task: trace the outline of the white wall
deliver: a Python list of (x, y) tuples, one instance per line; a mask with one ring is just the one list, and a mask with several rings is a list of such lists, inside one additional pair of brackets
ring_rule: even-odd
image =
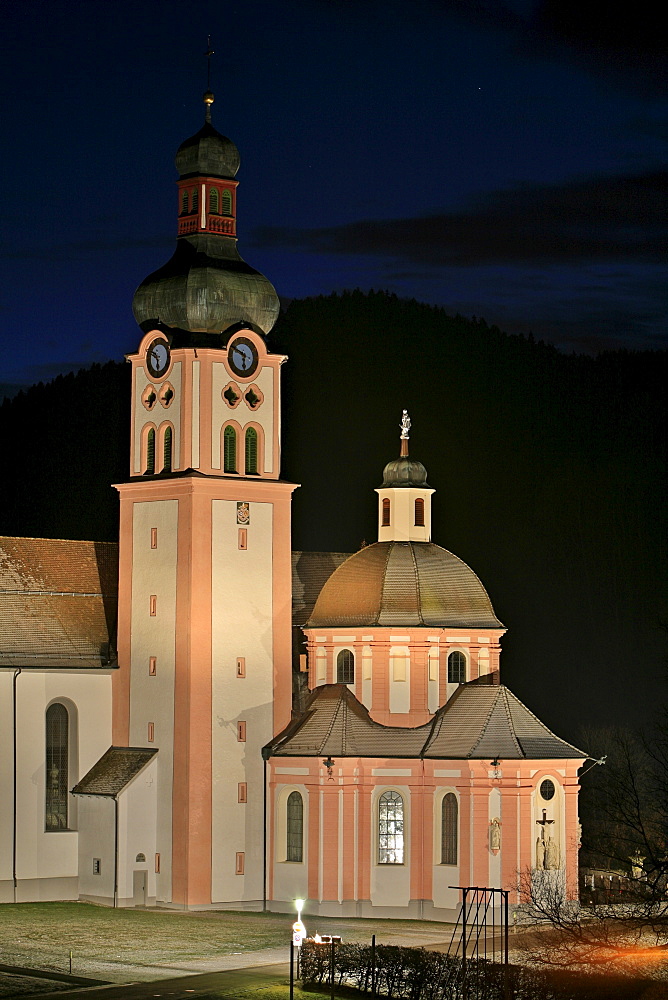
[[(157, 849), (157, 815), (158, 755), (152, 759), (133, 779), (119, 795), (119, 858), (118, 891), (119, 904), (132, 906), (133, 902), (133, 874), (135, 870), (147, 871), (149, 901), (154, 902), (156, 895), (155, 856)], [(136, 856), (143, 853), (146, 862), (136, 862)]]
[[(157, 899), (167, 902), (171, 901), (172, 799), (173, 761), (177, 536), (178, 500), (135, 503), (133, 507), (133, 560), (130, 705), (130, 745), (159, 748), (157, 823), (157, 849), (161, 854), (161, 873), (157, 882)], [(149, 613), (149, 597), (155, 594), (157, 601), (157, 614), (152, 617)], [(157, 671), (155, 676), (149, 676), (149, 659), (152, 655), (157, 657)], [(155, 740), (151, 745), (147, 738), (148, 721), (155, 725)], [(151, 549), (151, 530), (157, 528), (157, 549)]]
[[(247, 527), (247, 550), (239, 550), (235, 501), (213, 500), (212, 505), (212, 752), (213, 774), (212, 829), (212, 902), (262, 899), (263, 803), (263, 764), (260, 749), (272, 736), (273, 650), (272, 593), (272, 504), (250, 503), (250, 521)], [(245, 852), (245, 875), (235, 875), (236, 852)], [(243, 743), (237, 741), (237, 724), (241, 719), (247, 723), (247, 741)], [(244, 781), (248, 784), (248, 802), (238, 803), (238, 783)], [(246, 677), (238, 678), (236, 674), (236, 657), (245, 657)]]

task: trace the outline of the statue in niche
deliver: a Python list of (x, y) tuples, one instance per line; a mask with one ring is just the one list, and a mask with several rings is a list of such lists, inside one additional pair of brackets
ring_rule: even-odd
[(499, 818), (495, 817), (490, 823), (490, 849), (494, 852), (500, 851), (501, 843), (501, 826)]
[(545, 844), (539, 835), (536, 842), (536, 868), (541, 870), (545, 868)]
[(559, 868), (559, 851), (555, 842), (551, 836), (549, 835), (545, 849), (545, 868), (549, 870), (555, 870)]

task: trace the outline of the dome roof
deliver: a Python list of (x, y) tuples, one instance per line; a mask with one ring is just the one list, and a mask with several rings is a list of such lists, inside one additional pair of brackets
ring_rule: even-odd
[(220, 133), (207, 121), (197, 133), (182, 143), (177, 150), (175, 162), (181, 178), (193, 175), (212, 176), (233, 179), (239, 169), (240, 159), (238, 149), (230, 139)]
[(240, 322), (268, 334), (278, 317), (280, 305), (277, 293), (269, 280), (245, 262), (238, 253), (235, 241), (205, 234), (195, 234), (189, 237), (181, 237), (170, 261), (145, 279), (136, 291), (133, 300), (133, 311), (137, 322), (145, 331), (160, 324), (193, 332), (219, 333)]
[(474, 628), (504, 628), (495, 615), (488, 594), (476, 574), (459, 558), (434, 543), (389, 541), (372, 544), (355, 553), (334, 571), (322, 589), (306, 627), (431, 626)]
[(422, 463), (407, 456), (402, 456), (387, 463), (384, 469), (382, 487), (418, 487), (429, 488), (426, 480), (427, 472)]

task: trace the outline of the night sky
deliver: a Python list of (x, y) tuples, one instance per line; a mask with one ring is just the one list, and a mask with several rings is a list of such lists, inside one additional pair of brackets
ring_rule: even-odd
[(130, 306), (134, 287), (172, 254), (176, 220), (174, 152), (202, 124), (207, 34), (212, 36), (213, 121), (240, 149), (239, 233), (241, 254), (270, 278), (284, 300), (347, 288), (383, 288), (553, 342), (566, 351), (666, 347), (666, 141), (668, 133), (664, 39), (644, 2), (617, 10), (598, 2), (576, 3), (335, 0), (252, 0), (228, 2), (10, 0), (2, 6), (3, 263), (0, 385), (27, 384), (98, 361), (120, 358), (139, 341)]

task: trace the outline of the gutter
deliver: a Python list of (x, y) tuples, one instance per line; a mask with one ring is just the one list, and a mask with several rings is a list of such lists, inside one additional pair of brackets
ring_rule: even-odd
[(262, 912), (267, 912), (267, 762), (271, 752), (267, 746), (262, 749), (263, 767), (263, 901)]
[(17, 878), (17, 679), (23, 670), (19, 667), (14, 670), (12, 685), (12, 734), (13, 756), (13, 791), (12, 798), (13, 808), (12, 831), (12, 869), (13, 891), (13, 902), (17, 903), (17, 889), (18, 885)]
[(113, 795), (115, 817), (114, 822), (114, 876), (113, 899), (113, 907), (116, 908), (118, 904), (118, 883), (119, 841), (118, 818), (118, 800), (117, 795)]

